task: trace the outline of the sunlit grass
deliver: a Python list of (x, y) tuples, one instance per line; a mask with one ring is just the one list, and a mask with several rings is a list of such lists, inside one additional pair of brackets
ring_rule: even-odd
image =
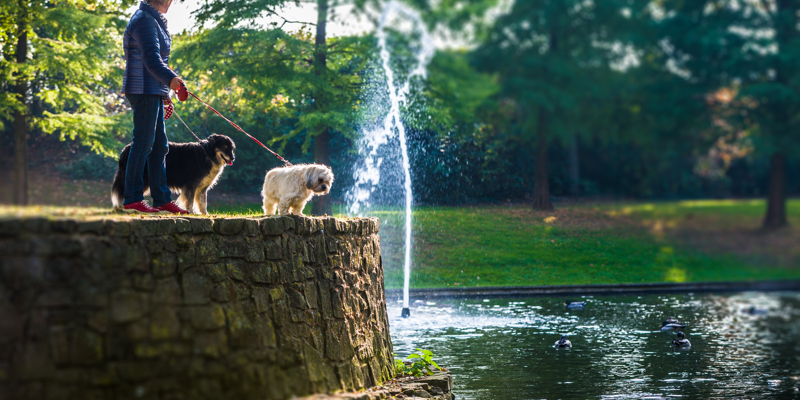
[[(596, 209), (606, 211), (613, 215), (636, 215), (652, 217), (684, 217), (694, 215), (732, 216), (754, 218), (763, 218), (766, 212), (766, 203), (764, 199), (744, 200), (727, 200), (691, 200), (672, 202), (658, 202), (633, 204), (627, 203), (606, 203), (597, 205)], [(790, 199), (787, 203), (787, 214), (790, 219), (800, 221), (800, 199)]]

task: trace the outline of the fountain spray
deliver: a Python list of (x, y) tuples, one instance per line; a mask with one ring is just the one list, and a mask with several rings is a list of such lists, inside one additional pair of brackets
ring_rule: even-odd
[[(381, 15), (377, 33), (378, 42), (383, 68), (385, 72), (388, 92), (390, 99), (390, 109), (383, 122), (383, 130), (374, 130), (367, 132), (363, 145), (366, 155), (365, 166), (354, 172), (356, 184), (351, 194), (354, 198), (354, 204), (350, 206), (352, 211), (358, 212), (359, 208), (358, 203), (367, 200), (372, 189), (359, 188), (363, 184), (373, 186), (378, 184), (380, 159), (376, 160), (378, 147), (388, 142), (388, 138), (394, 136), (396, 130), (400, 144), (404, 174), (405, 210), (405, 249), (403, 303), (402, 317), (410, 317), (409, 294), (411, 259), (411, 240), (413, 195), (411, 185), (410, 165), (406, 132), (401, 119), (401, 104), (406, 104), (412, 78), (417, 76), (424, 80), (427, 74), (426, 68), (435, 53), (432, 39), (418, 12), (398, 2), (391, 0), (385, 6)], [(416, 66), (408, 75), (402, 85), (396, 85), (390, 63), (391, 58), (386, 41), (386, 26), (389, 16), (394, 13), (409, 20), (420, 30), (420, 48), (415, 55)]]

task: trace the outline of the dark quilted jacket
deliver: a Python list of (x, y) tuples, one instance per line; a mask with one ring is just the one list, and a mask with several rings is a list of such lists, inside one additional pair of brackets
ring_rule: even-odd
[(166, 27), (157, 11), (145, 4), (140, 4), (139, 8), (132, 16), (125, 31), (123, 41), (126, 65), (122, 92), (126, 94), (153, 94), (167, 96), (169, 91), (169, 83), (176, 75), (167, 65), (171, 48), (171, 38)]

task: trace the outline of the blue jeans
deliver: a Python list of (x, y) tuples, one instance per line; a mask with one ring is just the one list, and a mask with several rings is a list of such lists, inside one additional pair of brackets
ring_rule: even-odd
[(132, 107), (134, 120), (133, 139), (127, 164), (125, 177), (124, 204), (134, 203), (144, 199), (144, 182), (143, 177), (144, 169), (147, 168), (148, 176), (148, 182), (154, 208), (171, 202), (170, 192), (166, 180), (166, 170), (165, 159), (168, 152), (168, 141), (165, 130), (163, 104), (161, 95), (125, 94)]

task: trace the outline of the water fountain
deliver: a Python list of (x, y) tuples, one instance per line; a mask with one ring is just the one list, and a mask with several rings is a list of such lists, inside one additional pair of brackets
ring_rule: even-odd
[[(404, 318), (410, 316), (409, 301), (409, 294), (411, 259), (412, 195), (410, 165), (406, 132), (401, 117), (401, 105), (406, 104), (411, 82), (414, 77), (425, 79), (427, 73), (426, 68), (434, 53), (433, 43), (425, 25), (416, 11), (396, 1), (392, 0), (386, 3), (380, 18), (377, 34), (381, 60), (386, 79), (390, 108), (383, 120), (382, 128), (367, 130), (360, 144), (360, 154), (365, 157), (364, 164), (354, 172), (355, 183), (349, 194), (351, 212), (358, 214), (363, 204), (368, 204), (370, 195), (380, 180), (380, 166), (383, 160), (378, 155), (378, 148), (397, 135), (401, 148), (404, 177), (405, 211), (405, 243), (403, 308), (401, 313)], [(411, 22), (420, 34), (420, 46), (415, 55), (416, 66), (399, 86), (395, 81), (395, 74), (390, 65), (391, 57), (387, 44), (387, 23), (394, 14)]]

